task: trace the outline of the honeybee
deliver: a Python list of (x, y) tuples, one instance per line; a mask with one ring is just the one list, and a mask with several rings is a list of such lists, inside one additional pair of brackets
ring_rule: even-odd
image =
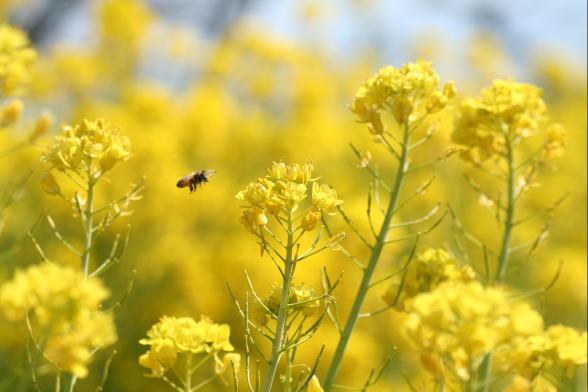
[(202, 186), (202, 184), (208, 182), (211, 175), (217, 171), (210, 169), (206, 170), (202, 170), (193, 172), (188, 174), (184, 176), (177, 182), (176, 186), (179, 188), (189, 187), (190, 193), (197, 189), (198, 185)]

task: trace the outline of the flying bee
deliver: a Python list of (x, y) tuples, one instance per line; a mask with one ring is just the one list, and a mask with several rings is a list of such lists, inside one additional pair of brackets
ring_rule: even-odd
[(177, 182), (176, 186), (179, 188), (189, 187), (190, 193), (197, 189), (198, 185), (202, 186), (202, 184), (208, 182), (211, 175), (217, 171), (210, 169), (206, 170), (202, 170), (193, 172), (188, 174), (184, 176)]

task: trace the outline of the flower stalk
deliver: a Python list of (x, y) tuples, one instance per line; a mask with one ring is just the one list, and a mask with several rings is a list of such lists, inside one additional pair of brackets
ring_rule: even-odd
[(329, 390), (332, 386), (342, 361), (348, 342), (358, 320), (364, 300), (371, 284), (372, 277), (387, 239), (390, 228), (390, 224), (394, 216), (404, 177), (408, 161), (410, 134), (410, 128), (407, 122), (404, 127), (402, 146), (398, 167), (396, 173), (395, 180), (386, 212), (375, 243), (373, 247), (369, 261), (363, 272), (363, 277), (349, 316), (341, 335), (324, 383), (324, 389)]
[(84, 240), (84, 246), (81, 257), (81, 267), (85, 278), (87, 279), (89, 275), (90, 254), (93, 240), (93, 211), (94, 189), (96, 182), (93, 178), (90, 172), (88, 172), (88, 181), (86, 206), (83, 216)]
[(273, 340), (271, 353), (263, 389), (266, 392), (270, 392), (278, 365), (282, 354), (284, 338), (286, 333), (285, 327), (287, 319), (287, 310), (294, 269), (293, 250), (294, 242), (294, 233), (292, 211), (288, 213), (287, 230), (287, 239), (282, 291), (274, 341)]

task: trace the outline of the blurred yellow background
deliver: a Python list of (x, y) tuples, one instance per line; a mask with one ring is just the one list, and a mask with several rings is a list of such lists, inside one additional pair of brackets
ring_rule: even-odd
[[(161, 315), (190, 316), (198, 320), (202, 314), (232, 327), (231, 342), (243, 353), (243, 320), (238, 316), (225, 284), (242, 298), (246, 289), (245, 268), (264, 295), (279, 278), (268, 257), (261, 257), (255, 239), (239, 224), (240, 209), (235, 194), (252, 180), (265, 174), (272, 161), (300, 162), (312, 161), (322, 182), (334, 186), (347, 211), (363, 230), (369, 231), (365, 213), (369, 178), (358, 166), (349, 144), (371, 152), (385, 177), (393, 173), (363, 124), (357, 124), (348, 108), (357, 88), (376, 70), (387, 63), (384, 42), (398, 37), (380, 37), (382, 47), (359, 47), (343, 61), (330, 55), (323, 24), (333, 10), (319, 2), (304, 1), (290, 11), (305, 35), (297, 42), (266, 31), (262, 25), (238, 14), (220, 24), (212, 39), (167, 19), (161, 9), (138, 0), (91, 1), (89, 15), (80, 16), (89, 33), (80, 46), (59, 39), (38, 48), (38, 58), (25, 97), (25, 113), (17, 128), (0, 131), (2, 151), (22, 140), (45, 109), (57, 120), (51, 131), (86, 118), (103, 118), (131, 139), (133, 159), (116, 166), (98, 190), (97, 203), (122, 196), (130, 184), (145, 176), (143, 199), (133, 204), (133, 212), (97, 240), (95, 257), (105, 257), (116, 234), (130, 230), (130, 242), (121, 262), (101, 277), (112, 292), (112, 303), (123, 297), (130, 280), (135, 285), (115, 315), (119, 339), (115, 346), (117, 352), (104, 390), (109, 391), (167, 391), (165, 383), (144, 377), (146, 370), (138, 365), (136, 358), (146, 350), (137, 343)], [(484, 31), (470, 38), (466, 51), (461, 51), (426, 30), (416, 39), (401, 38), (410, 49), (410, 58), (424, 58), (439, 66), (442, 81), (454, 79), (460, 96), (474, 94), (496, 77), (514, 77), (542, 86), (550, 118), (565, 125), (569, 136), (565, 155), (557, 161), (557, 169), (541, 173), (539, 186), (523, 201), (522, 211), (535, 212), (569, 192), (567, 200), (554, 212), (547, 240), (529, 261), (513, 262), (506, 281), (523, 292), (547, 285), (563, 260), (561, 276), (549, 294), (528, 299), (545, 316), (546, 324), (563, 323), (585, 331), (586, 314), (586, 73), (583, 67), (556, 50), (521, 62), (506, 51), (500, 38)], [(14, 152), (1, 156), (0, 175), (4, 199), (15, 199), (0, 215), (0, 282), (10, 279), (15, 269), (38, 263), (39, 257), (26, 234), (30, 229), (49, 259), (77, 267), (79, 262), (54, 236), (43, 215), (49, 212), (63, 235), (76, 245), (81, 241), (79, 223), (63, 200), (43, 193), (39, 184), (44, 167), (38, 159), (53, 135), (49, 134)], [(372, 368), (378, 368), (388, 355), (393, 359), (374, 391), (409, 390), (401, 374), (415, 375), (419, 372), (418, 359), (399, 335), (400, 314), (388, 312), (358, 323), (340, 373), (339, 383), (354, 386), (363, 384)], [(482, 206), (462, 175), (472, 169), (454, 156), (409, 179), (406, 189), (413, 189), (435, 173), (436, 179), (428, 191), (400, 214), (410, 220), (431, 209), (436, 203), (449, 204), (470, 231), (493, 247), (499, 242), (499, 227), (492, 211)], [(335, 295), (342, 314), (348, 313), (361, 275), (352, 262), (335, 252), (326, 252), (298, 269), (295, 280), (313, 283), (318, 289), (320, 268), (325, 265), (332, 277), (346, 271)], [(0, 390), (17, 391), (18, 377), (28, 377), (24, 328), (0, 318)], [(321, 344), (326, 344), (326, 359), (333, 354), (337, 331), (327, 322), (300, 354), (300, 360), (311, 363)], [(421, 245), (455, 249), (452, 219), (448, 219), (421, 241)], [(211, 181), (193, 193), (174, 187), (179, 177), (199, 169), (216, 169)], [(435, 156), (450, 144), (452, 117), (446, 114), (438, 134), (423, 149), (424, 156)], [(398, 267), (411, 244), (400, 244), (387, 248), (379, 268), (382, 275)], [(94, 390), (110, 348), (100, 352), (88, 378), (81, 381), (77, 390)], [(517, 230), (515, 244), (537, 237), (543, 222), (532, 221)], [(382, 308), (385, 285), (371, 292), (365, 306), (368, 310)], [(374, 6), (375, 1), (345, 1), (359, 16)], [(20, 2), (1, 2), (5, 19), (19, 10)], [(359, 256), (367, 255), (351, 234), (344, 244)], [(206, 390), (226, 390), (221, 381)], [(56, 178), (67, 192), (68, 178)]]

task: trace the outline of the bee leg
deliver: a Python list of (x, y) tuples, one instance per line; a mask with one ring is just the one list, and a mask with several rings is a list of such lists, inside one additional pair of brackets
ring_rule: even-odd
[(194, 187), (192, 183), (193, 182), (189, 182), (188, 187), (189, 185), (190, 193), (194, 191)]

